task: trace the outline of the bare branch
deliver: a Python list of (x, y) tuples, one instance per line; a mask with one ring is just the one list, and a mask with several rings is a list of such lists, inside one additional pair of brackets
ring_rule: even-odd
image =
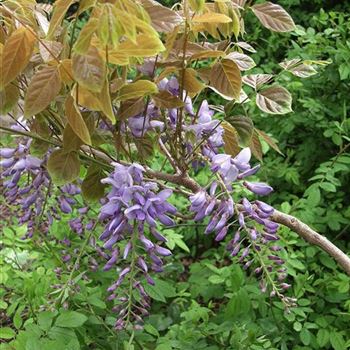
[(342, 268), (350, 275), (350, 257), (342, 251), (330, 241), (325, 237), (321, 235), (312, 229), (307, 225), (293, 216), (283, 213), (277, 210), (276, 209), (271, 217), (272, 220), (285, 226), (289, 228), (311, 244), (316, 245), (322, 249), (335, 259)]

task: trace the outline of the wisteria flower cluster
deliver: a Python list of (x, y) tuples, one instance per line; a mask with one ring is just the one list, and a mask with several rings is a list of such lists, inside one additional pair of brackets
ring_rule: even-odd
[[(140, 315), (148, 315), (149, 298), (142, 284), (143, 279), (153, 286), (154, 282), (148, 271), (163, 272), (163, 262), (162, 257), (171, 255), (171, 251), (161, 245), (167, 239), (157, 231), (157, 225), (173, 226), (175, 221), (171, 218), (176, 212), (176, 208), (167, 201), (173, 192), (169, 189), (159, 191), (157, 183), (145, 181), (143, 177), (144, 168), (137, 164), (127, 166), (114, 162), (115, 170), (109, 177), (102, 180), (103, 183), (111, 185), (112, 189), (108, 194), (106, 203), (100, 209), (99, 220), (105, 223), (105, 228), (99, 239), (104, 241), (103, 248), (109, 252), (107, 256), (108, 260), (103, 269), (106, 271), (118, 265), (118, 278), (108, 289), (109, 295), (108, 299), (117, 301), (114, 311), (119, 312), (115, 327), (122, 330), (132, 319), (139, 325), (143, 322)], [(128, 283), (131, 289), (136, 289), (139, 293), (138, 299), (130, 295), (123, 296), (119, 288), (124, 283)]]

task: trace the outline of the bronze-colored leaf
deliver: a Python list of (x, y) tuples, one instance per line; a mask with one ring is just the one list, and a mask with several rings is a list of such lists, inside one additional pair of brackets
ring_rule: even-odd
[(224, 130), (223, 138), (224, 142), (224, 147), (225, 153), (229, 154), (234, 157), (235, 156), (240, 152), (239, 141), (239, 137), (237, 132), (235, 128), (229, 123), (225, 121), (224, 120), (221, 124)]
[(221, 57), (225, 55), (225, 52), (223, 51), (217, 50), (205, 50), (207, 51), (203, 51), (193, 54), (190, 58), (191, 61), (196, 60), (198, 60), (210, 58), (216, 58)]
[(88, 22), (85, 24), (80, 32), (78, 37), (73, 47), (74, 52), (81, 55), (86, 53), (89, 49), (92, 37), (98, 27), (99, 21), (97, 18), (90, 18)]
[(157, 37), (146, 34), (139, 34), (136, 38), (136, 43), (129, 39), (126, 40), (118, 45), (117, 50), (124, 54), (128, 56), (135, 57), (152, 57), (165, 50), (164, 46), (160, 39)]
[(75, 151), (79, 150), (80, 146), (84, 143), (76, 134), (73, 130), (69, 123), (67, 123), (64, 130), (63, 135), (63, 148), (66, 152)]
[(292, 110), (291, 106), (292, 102), (292, 98), (290, 93), (284, 88), (280, 86), (273, 86), (260, 91), (256, 96), (256, 103), (259, 108), (263, 111), (270, 114), (285, 114), (291, 112)]
[(235, 45), (239, 47), (240, 47), (240, 48), (252, 53), (256, 53), (256, 50), (249, 44), (245, 42), (236, 42)]
[(71, 5), (77, 1), (78, 0), (56, 0), (54, 4), (53, 12), (51, 18), (50, 25), (47, 36), (48, 40), (55, 36), (54, 35), (57, 29), (60, 25), (65, 16), (66, 13), (68, 9)]
[(118, 111), (118, 119), (122, 120), (131, 117), (135, 116), (141, 113), (145, 110), (145, 106), (144, 101), (142, 97), (140, 97), (140, 98), (127, 100), (121, 102), (120, 107)]
[(72, 68), (74, 77), (77, 82), (84, 87), (94, 92), (99, 92), (102, 90), (105, 78), (106, 72), (106, 66), (96, 47), (90, 46), (89, 50), (83, 55), (78, 54), (74, 54), (72, 58)]
[(273, 149), (280, 154), (283, 155), (283, 154), (274, 140), (268, 135), (263, 131), (261, 130), (255, 129), (255, 130), (262, 139)]
[(119, 93), (117, 99), (120, 101), (137, 98), (140, 97), (147, 95), (158, 93), (158, 89), (156, 85), (152, 82), (147, 80), (138, 80), (138, 81), (124, 85), (119, 91)]
[(87, 126), (82, 116), (76, 103), (76, 102), (72, 96), (68, 96), (65, 103), (65, 110), (68, 122), (75, 133), (83, 142), (89, 145), (91, 145), (91, 140), (89, 131)]
[(308, 61), (303, 61), (299, 59), (294, 59), (292, 60), (284, 61), (279, 64), (282, 68), (290, 72), (294, 75), (301, 78), (306, 78), (311, 76), (317, 74), (317, 70), (312, 66), (312, 63), (308, 63)]
[(31, 57), (33, 52), (36, 39), (33, 34), (30, 30), (24, 27), (20, 27), (12, 33), (6, 42), (2, 50), (2, 55), (0, 65), (0, 91), (7, 85), (15, 79), (26, 67)]
[(223, 23), (228, 23), (232, 22), (232, 19), (224, 14), (212, 12), (208, 12), (201, 15), (195, 15), (192, 20), (195, 23), (210, 23), (214, 24)]
[(29, 117), (39, 113), (48, 107), (58, 94), (61, 88), (61, 83), (60, 76), (58, 71), (57, 66), (46, 66), (37, 72), (33, 77), (29, 85), (25, 96), (24, 105), (24, 116)]
[(293, 20), (291, 17), (280, 5), (269, 2), (264, 2), (266, 3), (257, 4), (251, 7), (252, 10), (257, 17), (260, 21), (263, 26), (273, 31), (280, 32), (287, 32), (291, 31), (295, 29), (295, 25)]
[(256, 65), (253, 59), (247, 55), (242, 53), (236, 52), (232, 52), (225, 56), (225, 59), (229, 59), (235, 62), (240, 70), (243, 71), (248, 70), (252, 68)]
[(95, 165), (91, 165), (88, 169), (85, 177), (82, 183), (82, 194), (85, 200), (90, 201), (96, 201), (100, 199), (104, 196), (104, 192), (105, 186), (101, 181), (105, 176), (103, 172), (100, 167)]
[(243, 83), (244, 83), (250, 86), (255, 89), (257, 89), (263, 85), (269, 82), (270, 82), (273, 77), (273, 75), (269, 74), (255, 74), (251, 75), (243, 76), (242, 79)]
[[(198, 80), (196, 76), (196, 71), (192, 68), (187, 68), (184, 70), (183, 77), (183, 88), (189, 93), (194, 95), (200, 92), (205, 86), (205, 85)], [(178, 73), (182, 79), (182, 72)]]
[(262, 161), (263, 154), (261, 142), (260, 142), (258, 133), (254, 130), (249, 147), (251, 150), (254, 156), (260, 161)]
[(180, 29), (180, 26), (176, 26), (171, 32), (167, 34), (165, 44), (166, 51), (163, 54), (164, 59), (165, 61), (168, 57), (170, 52), (173, 48), (175, 42)]
[(0, 114), (4, 115), (13, 110), (17, 104), (19, 97), (19, 91), (18, 87), (14, 84), (9, 84), (3, 89), (5, 90), (0, 91)]
[(183, 18), (175, 11), (162, 5), (155, 1), (151, 0), (142, 0), (143, 7), (147, 12), (152, 22), (152, 26), (159, 32), (170, 32), (179, 24), (183, 21)]
[(49, 173), (52, 180), (55, 184), (60, 186), (72, 182), (78, 178), (80, 171), (80, 162), (78, 154), (75, 152), (67, 152), (63, 149), (59, 149), (54, 151), (49, 157), (47, 164), (47, 168)]
[(44, 62), (48, 62), (58, 58), (63, 48), (63, 44), (59, 42), (55, 41), (41, 40), (39, 43), (39, 51), (42, 58)]
[(155, 139), (156, 135), (151, 135), (149, 132), (142, 137), (134, 138), (134, 142), (138, 151), (138, 159), (143, 160), (151, 158), (154, 154), (156, 147), (158, 143)]
[(108, 79), (105, 79), (105, 80), (101, 93), (98, 94), (98, 98), (101, 108), (101, 110), (112, 123), (114, 124), (116, 121), (113, 109), (112, 104), (109, 87), (109, 83)]
[(72, 60), (70, 59), (63, 59), (60, 63), (58, 67), (59, 72), (60, 76), (62, 82), (66, 84), (71, 84), (74, 80), (73, 75), (72, 64)]
[(228, 117), (225, 119), (234, 127), (238, 134), (240, 146), (245, 147), (249, 146), (251, 139), (253, 135), (254, 127), (253, 123), (251, 119), (247, 117), (238, 115), (240, 116), (236, 116)]
[(239, 100), (241, 88), (241, 78), (240, 71), (236, 63), (231, 60), (227, 59), (223, 59), (212, 67), (210, 75), (210, 83), (209, 87), (215, 91), (219, 94), (224, 98), (228, 100), (234, 99)]
[(180, 100), (177, 96), (175, 96), (168, 91), (166, 90), (162, 90), (157, 94), (153, 95), (153, 99), (156, 106), (160, 108), (179, 108), (184, 106), (184, 102)]

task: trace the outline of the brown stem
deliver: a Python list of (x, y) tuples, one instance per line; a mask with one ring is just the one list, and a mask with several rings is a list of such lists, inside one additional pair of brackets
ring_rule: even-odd
[(321, 235), (312, 229), (307, 225), (298, 219), (290, 215), (281, 212), (276, 209), (271, 217), (271, 219), (275, 222), (283, 225), (295, 232), (305, 240), (310, 243), (319, 247), (335, 259), (340, 266), (350, 275), (350, 257), (342, 251), (330, 241), (325, 237)]

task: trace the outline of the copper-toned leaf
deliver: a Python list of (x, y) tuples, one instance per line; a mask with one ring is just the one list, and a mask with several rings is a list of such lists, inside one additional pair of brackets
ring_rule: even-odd
[(101, 105), (96, 93), (94, 93), (90, 91), (82, 86), (79, 86), (78, 90), (76, 86), (75, 85), (72, 90), (72, 96), (78, 96), (77, 100), (79, 105), (84, 107), (92, 111), (101, 111)]
[(69, 123), (67, 123), (64, 130), (63, 135), (63, 148), (66, 152), (79, 150), (80, 146), (84, 144), (84, 143), (76, 134), (71, 127)]
[(7, 85), (4, 89), (4, 90), (0, 91), (0, 114), (3, 115), (7, 114), (8, 112), (12, 111), (17, 104), (19, 97), (19, 90), (17, 86), (12, 83)]
[(168, 91), (167, 90), (163, 90), (158, 93), (152, 96), (156, 106), (160, 108), (179, 108), (184, 106), (184, 102), (182, 101), (176, 96), (172, 94)]
[(244, 83), (250, 86), (255, 89), (257, 89), (268, 82), (273, 78), (273, 75), (269, 74), (255, 74), (251, 75), (243, 76), (242, 79), (243, 83)]
[(255, 129), (255, 133), (256, 131), (262, 139), (272, 148), (277, 152), (282, 155), (284, 155), (283, 154), (274, 140), (268, 135), (263, 131), (261, 130)]
[(247, 55), (237, 52), (232, 52), (225, 56), (225, 59), (229, 59), (235, 62), (240, 70), (243, 71), (248, 70), (252, 68), (256, 65), (253, 59)]
[(140, 97), (147, 95), (154, 94), (158, 92), (158, 89), (156, 85), (152, 82), (147, 80), (138, 80), (138, 81), (125, 85), (119, 90), (119, 94), (117, 98), (117, 99), (121, 101)]
[(58, 58), (63, 48), (63, 44), (59, 42), (55, 41), (41, 40), (39, 43), (39, 51), (42, 58), (44, 62), (48, 62)]
[(168, 57), (170, 52), (173, 48), (175, 42), (180, 29), (180, 26), (176, 26), (171, 32), (167, 34), (166, 38), (165, 45), (164, 44), (166, 50), (163, 54), (165, 61)]
[(240, 71), (236, 63), (231, 60), (227, 59), (223, 59), (212, 67), (210, 75), (210, 87), (224, 98), (228, 100), (236, 99), (238, 100), (240, 96), (241, 84), (241, 80)]
[(232, 22), (231, 18), (223, 14), (219, 13), (212, 12), (208, 12), (201, 15), (195, 15), (192, 20), (195, 23), (212, 23), (216, 24), (221, 23), (228, 23)]
[(188, 0), (188, 2), (192, 11), (196, 13), (199, 13), (203, 11), (205, 6), (205, 0)]
[(71, 152), (67, 152), (63, 149), (59, 149), (54, 151), (49, 157), (47, 164), (47, 168), (51, 178), (53, 182), (57, 185), (63, 185), (72, 182), (78, 178), (80, 171), (80, 162), (79, 157), (77, 153), (73, 151)]
[(145, 106), (144, 101), (142, 97), (139, 97), (141, 98), (123, 101), (121, 102), (120, 107), (118, 110), (118, 119), (124, 119), (135, 116), (141, 113), (145, 110)]
[[(200, 92), (205, 86), (205, 85), (198, 80), (196, 76), (196, 72), (194, 69), (190, 68), (186, 68), (183, 73), (183, 86), (186, 91), (191, 94), (196, 94)], [(182, 72), (180, 72), (180, 76), (182, 79)]]
[(260, 91), (256, 96), (256, 103), (259, 108), (263, 111), (270, 114), (285, 114), (291, 112), (292, 110), (291, 106), (292, 102), (292, 98), (290, 93), (284, 88), (280, 86), (273, 86)]
[(61, 88), (61, 83), (60, 76), (58, 71), (57, 66), (47, 66), (36, 72), (31, 81), (29, 85), (25, 96), (24, 105), (24, 116), (29, 117), (34, 115), (46, 109), (55, 98), (58, 94)]
[(262, 161), (263, 154), (261, 142), (260, 142), (258, 133), (254, 130), (249, 147), (251, 150), (254, 156), (260, 161)]
[(179, 24), (183, 21), (182, 17), (176, 12), (166, 7), (161, 5), (157, 2), (152, 0), (142, 0), (143, 7), (147, 12), (152, 22), (152, 26), (159, 32), (170, 32)]
[(81, 186), (83, 198), (88, 201), (96, 201), (102, 198), (104, 194), (104, 190), (106, 186), (101, 181), (105, 176), (101, 168), (95, 165), (91, 165), (88, 169), (85, 177), (83, 181)]
[(252, 53), (256, 53), (256, 50), (249, 44), (245, 42), (237, 42), (234, 44), (241, 48), (247, 51)]
[(76, 103), (76, 102), (72, 96), (68, 96), (65, 103), (65, 109), (66, 115), (68, 122), (78, 137), (85, 143), (91, 145), (91, 140), (89, 131), (87, 126), (82, 116)]
[(166, 50), (163, 44), (159, 38), (152, 35), (144, 34), (139, 34), (136, 39), (136, 43), (128, 39), (118, 45), (117, 49), (122, 53), (129, 56), (136, 57), (149, 57), (154, 56), (160, 52)]
[(32, 55), (34, 47), (36, 40), (31, 30), (27, 29), (23, 27), (20, 27), (12, 33), (6, 42), (2, 50), (2, 55), (0, 65), (0, 91), (8, 84), (14, 80), (26, 67)]
[(317, 73), (316, 69), (311, 65), (313, 64), (308, 64), (307, 61), (302, 61), (299, 59), (295, 59), (286, 61), (280, 63), (280, 66), (284, 69), (290, 72), (294, 75), (301, 78), (306, 78), (311, 76), (317, 74)]
[(229, 123), (225, 121), (224, 120), (221, 124), (224, 130), (223, 138), (224, 142), (224, 147), (225, 153), (232, 155), (230, 156), (235, 156), (240, 152), (239, 141), (239, 137), (237, 132), (235, 128)]
[(193, 54), (190, 58), (191, 62), (193, 60), (197, 60), (210, 58), (214, 58), (221, 57), (225, 55), (225, 52), (223, 51), (217, 50), (219, 51), (213, 50), (206, 50)]
[(65, 16), (66, 13), (68, 9), (72, 4), (76, 2), (76, 0), (56, 0), (54, 4), (54, 6), (49, 28), (47, 36), (49, 40), (53, 37), (57, 29), (60, 25)]
[(240, 116), (234, 116), (226, 118), (227, 121), (234, 127), (238, 134), (240, 146), (245, 147), (249, 146), (251, 139), (252, 138), (254, 129), (254, 125), (251, 119), (247, 117), (238, 115)]
[(85, 24), (80, 32), (78, 37), (73, 47), (74, 52), (78, 54), (85, 54), (88, 50), (89, 49), (92, 37), (98, 27), (100, 21), (96, 18), (90, 18), (88, 22)]
[(101, 108), (101, 110), (106, 116), (114, 125), (115, 121), (115, 117), (113, 109), (112, 104), (109, 87), (109, 83), (108, 79), (105, 79), (105, 80), (101, 93), (98, 94), (98, 98)]
[(74, 81), (73, 79), (72, 60), (70, 59), (65, 59), (61, 61), (58, 67), (58, 69), (62, 83), (69, 84), (73, 82)]
[(101, 91), (104, 83), (106, 72), (106, 66), (96, 47), (90, 46), (89, 50), (83, 55), (78, 54), (74, 54), (72, 58), (72, 66), (73, 74), (75, 79), (79, 84), (92, 91), (97, 92)]
[(134, 138), (134, 140), (138, 153), (137, 155), (140, 160), (143, 160), (151, 158), (154, 154), (155, 151), (158, 144), (158, 140), (155, 140), (156, 135), (153, 135), (149, 133), (147, 133), (142, 137)]
[(280, 5), (269, 2), (258, 4), (252, 6), (252, 10), (261, 22), (263, 26), (273, 31), (280, 32), (287, 32), (291, 31), (295, 29), (295, 25), (293, 20), (291, 17)]

